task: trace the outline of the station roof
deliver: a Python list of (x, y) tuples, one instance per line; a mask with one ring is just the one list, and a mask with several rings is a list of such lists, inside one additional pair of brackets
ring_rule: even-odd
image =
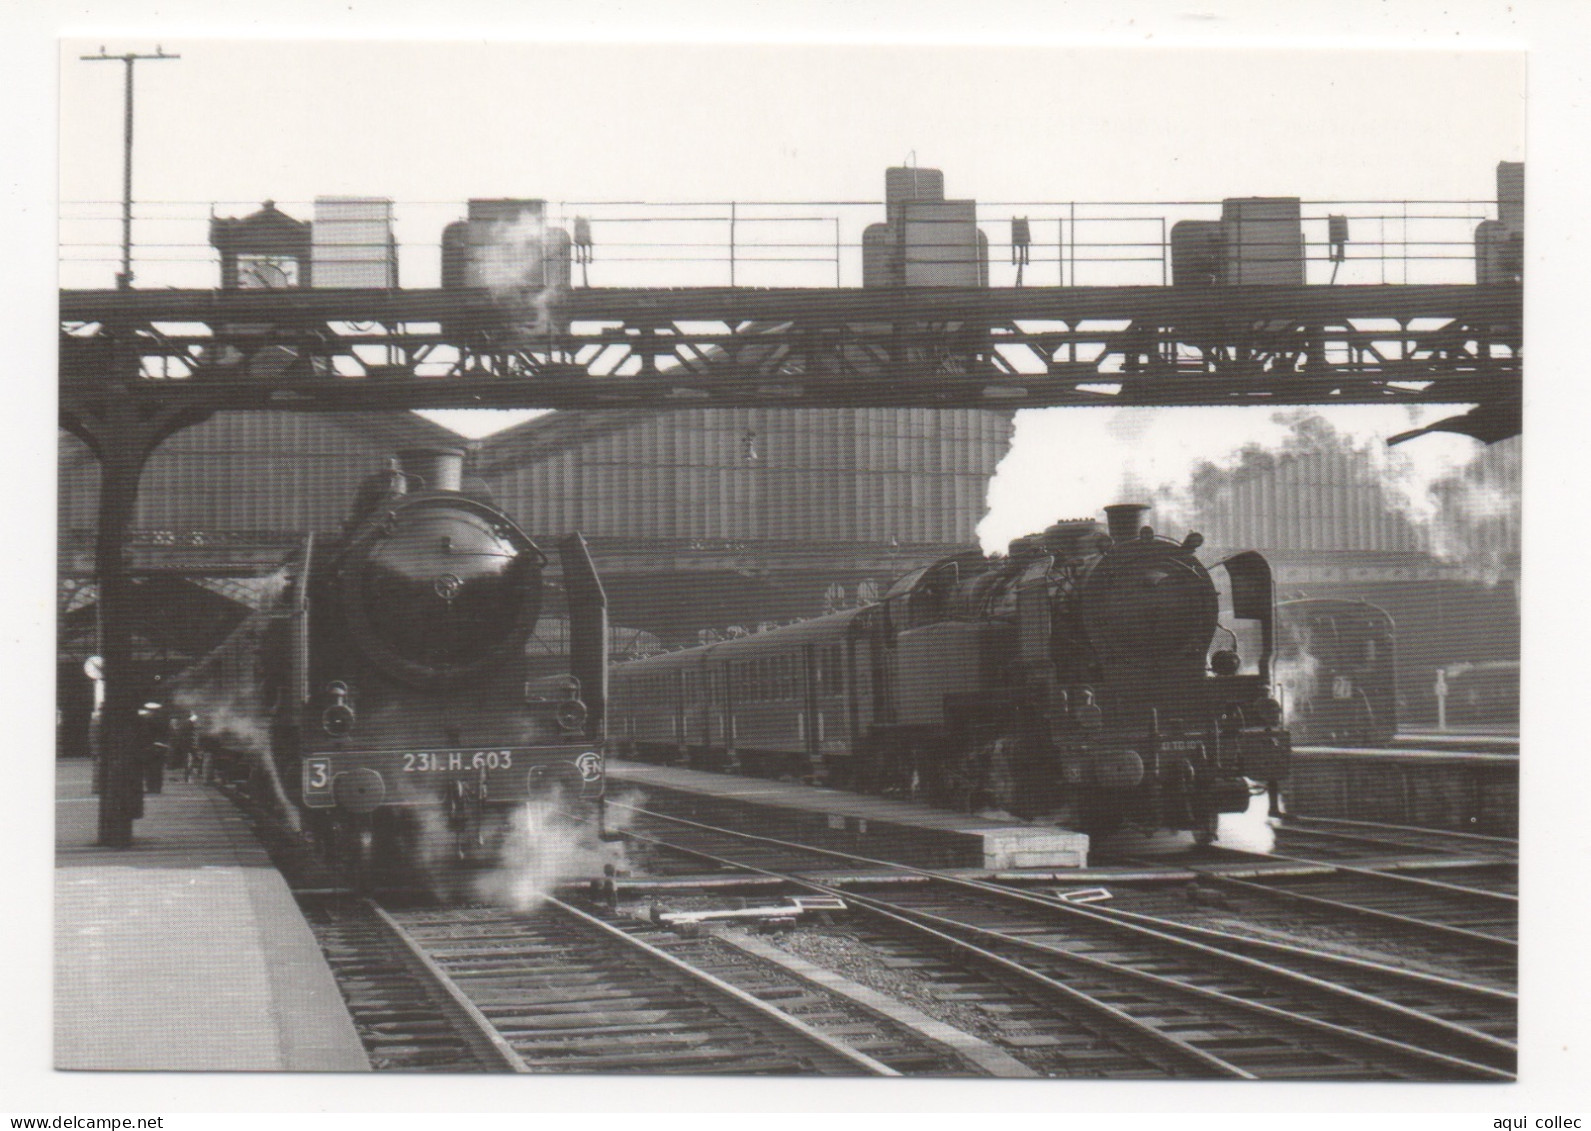
[(658, 410), (616, 409), (554, 411), (477, 440), (476, 473), (487, 474), (542, 461), (658, 415)]
[[(380, 411), (376, 412), (336, 412), (320, 414), (322, 420), (379, 449), (395, 452), (403, 447), (432, 446), (468, 447), (471, 442), (446, 427), (411, 412)], [(87, 446), (75, 441), (61, 447), (62, 468), (73, 469), (94, 462), (95, 458)], [(243, 411), (268, 412), (273, 410), (238, 410)]]

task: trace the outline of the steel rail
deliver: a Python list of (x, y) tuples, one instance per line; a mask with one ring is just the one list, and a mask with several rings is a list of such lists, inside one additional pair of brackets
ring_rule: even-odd
[(487, 1064), (496, 1064), (506, 1071), (516, 1073), (531, 1073), (531, 1068), (453, 979), (426, 951), (423, 945), (381, 906), (367, 898), (365, 904), (404, 950), (406, 957), (423, 970), (427, 979), (445, 998), (456, 1029), (466, 1036), (472, 1048)]
[[(1201, 1000), (1294, 1028), (1303, 1027), (1327, 1037), (1359, 1046), (1369, 1045), (1381, 1053), (1412, 1058), (1429, 1067), (1441, 1067), (1463, 1075), (1485, 1079), (1513, 1079), (1511, 1071), (1440, 1053), (1185, 982), (997, 931), (862, 895), (848, 888), (832, 888), (824, 884), (663, 841), (653, 841), (723, 865), (734, 866), (776, 876), (826, 894), (832, 894), (919, 931), (930, 931), (975, 952), (994, 954), (956, 937), (953, 932), (963, 932), (995, 944), (1039, 954), (1051, 961), (1082, 966), (1102, 974), (1151, 984), (1160, 994), (1191, 995)], [(1093, 1006), (1109, 1010), (1134, 1028), (1137, 1036), (1152, 1036), (1186, 1046), (1188, 1052), (1207, 1059), (1212, 1055), (1158, 1029), (1145, 1021), (1075, 989)], [(1028, 965), (1014, 964), (1031, 981), (1058, 987), (1064, 985)], [(1371, 999), (1371, 1005), (1386, 1012), (1398, 1007)], [(1223, 1061), (1244, 1078), (1255, 1078), (1251, 1072)]]
[[(1389, 867), (1375, 868), (1357, 864), (1315, 860), (1286, 853), (1282, 854), (1270, 853), (1269, 858), (1305, 864), (1318, 864), (1344, 874), (1363, 876), (1391, 886), (1405, 885), (1410, 891), (1419, 890), (1448, 894), (1480, 904), (1494, 904), (1500, 909), (1512, 910), (1517, 916), (1518, 898), (1516, 894), (1455, 884)], [(1467, 866), (1488, 866), (1486, 861), (1467, 862)], [(1516, 862), (1498, 861), (1499, 866)]]
[(1494, 845), (1502, 849), (1511, 850), (1517, 857), (1519, 838), (1502, 837), (1454, 830), (1429, 829), (1412, 826), (1338, 818), (1328, 818), (1303, 815), (1287, 814), (1284, 825), (1317, 824), (1325, 826), (1340, 825), (1369, 830), (1386, 830), (1419, 834), (1427, 837), (1475, 842), (1482, 845)]
[(661, 840), (632, 830), (624, 830), (624, 837), (680, 852), (721, 867), (731, 867), (857, 903), (869, 913), (915, 936), (924, 937), (986, 968), (991, 968), (1075, 1005), (1127, 1032), (1128, 1039), (1152, 1044), (1196, 1066), (1230, 1078), (1257, 1079), (1254, 1075), (1175, 1036), (1157, 1029), (1118, 1008), (1008, 958), (900, 914), (876, 900), (856, 896), (848, 889), (835, 887)]
[[(595, 932), (651, 962), (669, 968), (726, 1004), (731, 1013), (759, 1028), (774, 1027), (826, 1057), (834, 1058), (863, 1075), (900, 1076), (899, 1072), (723, 980), (697, 968), (558, 899), (550, 897), (542, 902), (586, 932)], [(467, 1019), (476, 1036), (490, 1051), (490, 1060), (513, 1072), (528, 1073), (536, 1072), (510, 1042), (419, 940), (386, 910), (371, 902), (376, 914), (447, 998), (452, 1008)]]
[(1364, 846), (1374, 848), (1435, 853), (1450, 852), (1462, 848), (1471, 852), (1486, 851), (1490, 859), (1502, 862), (1517, 862), (1517, 854), (1503, 855), (1485, 845), (1470, 845), (1455, 843), (1444, 846), (1429, 838), (1423, 839), (1409, 836), (1377, 835), (1368, 832), (1331, 829), (1318, 829), (1284, 824), (1276, 829), (1278, 835), (1299, 840)]
[[(1512, 1075), (1506, 1070), (1405, 1044), (1329, 1022), (1285, 1011), (1180, 981), (1021, 938), (950, 920), (795, 876), (758, 868), (723, 857), (718, 862), (751, 868), (857, 902), (865, 902), (894, 913), (928, 917), (940, 927), (975, 932), (1019, 948), (1040, 952), (1065, 961), (1077, 961), (1151, 980), (1160, 985), (1208, 996), (1237, 1008), (1262, 1011), (1274, 1019), (1286, 1019), (1341, 1036), (1350, 1035), (1378, 1044), (1385, 1049), (1429, 1056), (1446, 1067), (1491, 1078)], [(1254, 974), (1329, 996), (1342, 1006), (1421, 1028), (1445, 1041), (1455, 1041), (1494, 1056), (1511, 1056), (1511, 1048), (1484, 1034), (1338, 984), (1183, 938), (1118, 921), (1113, 926), (1182, 951), (1197, 953)], [(722, 835), (824, 856), (836, 856), (877, 866), (892, 867), (927, 876), (946, 886), (970, 890), (1002, 900), (1027, 903), (1098, 922), (1103, 920), (1062, 901), (1045, 899), (1009, 888), (905, 865), (892, 864), (829, 849), (819, 849), (703, 824), (626, 805), (633, 811)]]
[(655, 946), (554, 897), (547, 897), (545, 903), (590, 930), (622, 943), (643, 954), (653, 961), (671, 968), (719, 996), (731, 1000), (741, 1012), (748, 1013), (761, 1022), (778, 1026), (850, 1064), (862, 1074), (887, 1077), (900, 1076), (899, 1072), (842, 1042), (835, 1039), (722, 979), (699, 969)]
[[(1350, 915), (1444, 941), (1463, 944), (1517, 962), (1517, 940), (1330, 897), (1304, 892), (1250, 879), (1241, 879), (1195, 865), (1194, 870), (1214, 883), (1275, 900), (1313, 908), (1336, 915)], [(1323, 879), (1346, 870), (1330, 864), (1331, 872), (1323, 874)], [(1388, 878), (1386, 874), (1357, 870), (1364, 875)], [(1468, 893), (1492, 895), (1475, 889), (1461, 889)]]
[[(1303, 976), (1318, 978), (1353, 992), (1370, 995), (1375, 1001), (1406, 1010), (1405, 1020), (1426, 1030), (1427, 1035), (1464, 1049), (1466, 1057), (1505, 1068), (1517, 1062), (1517, 1042), (1472, 1025), (1381, 997), (1384, 992), (1434, 994), (1461, 1002), (1473, 1011), (1517, 1014), (1518, 996), (1514, 992), (1348, 955), (1340, 955), (1288, 943), (1245, 936), (1122, 909), (1095, 905), (1078, 905), (1077, 911), (1138, 924), (1160, 933), (1180, 936), (1232, 953), (1259, 956), (1267, 965), (1284, 966)], [(1310, 966), (1321, 973), (1309, 974)]]
[[(1479, 1078), (1513, 1079), (1511, 1069), (1426, 1048), (1207, 987), (1001, 931), (962, 922), (912, 908), (904, 913), (922, 917), (952, 930), (963, 931), (1063, 963), (1072, 962), (1133, 979), (1169, 992), (1188, 994), (1247, 1013), (1313, 1031)], [(1405, 1024), (1424, 1025), (1441, 1020), (1320, 979), (1133, 925), (1135, 933), (1170, 943), (1183, 943), (1211, 957), (1281, 981), (1309, 986), (1368, 1012), (1378, 1013)], [(1476, 1048), (1475, 1031), (1441, 1032), (1442, 1040)], [(1493, 1046), (1484, 1050), (1488, 1055), (1511, 1060), (1514, 1050), (1506, 1044), (1500, 1049)], [(868, 898), (847, 891), (847, 899)]]
[(1513, 991), (1352, 955), (1336, 953), (1282, 941), (1255, 937), (1179, 921), (1161, 916), (1098, 904), (1073, 904), (1078, 911), (1137, 922), (1163, 932), (1184, 934), (1222, 947), (1251, 950), (1280, 959), (1289, 958), (1340, 970), (1349, 974), (1362, 973), (1402, 983), (1410, 987), (1422, 987), (1469, 997), (1475, 1002), (1491, 1006), (1517, 1007), (1518, 995)]

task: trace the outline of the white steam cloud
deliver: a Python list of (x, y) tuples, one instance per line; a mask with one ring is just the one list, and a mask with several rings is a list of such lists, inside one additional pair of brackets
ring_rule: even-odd
[[(531, 909), (553, 894), (561, 883), (598, 878), (609, 868), (623, 870), (627, 864), (623, 842), (601, 840), (596, 822), (581, 818), (557, 792), (530, 800), (511, 810), (496, 865), (475, 880), (475, 896), (484, 901), (519, 911)], [(610, 831), (620, 831), (613, 821), (643, 802), (639, 794), (615, 798), (617, 803), (608, 809)]]
[[(1248, 531), (1222, 531), (1212, 499), (1223, 484), (1273, 473), (1289, 460), (1324, 454), (1341, 457), (1355, 480), (1379, 492), (1379, 506), (1406, 519), (1422, 549), (1468, 570), (1477, 580), (1496, 581), (1516, 547), (1519, 505), (1518, 440), (1488, 447), (1466, 436), (1436, 432), (1388, 449), (1385, 438), (1459, 412), (1454, 406), (1333, 406), (1287, 410), (1253, 407), (1055, 409), (1018, 412), (1011, 449), (990, 484), (988, 512), (978, 529), (985, 550), (1000, 551), (1014, 537), (1035, 532), (1062, 518), (1095, 516), (1109, 503), (1131, 501), (1155, 504), (1154, 524), (1169, 533), (1197, 527), (1212, 544), (1233, 548), (1255, 544)], [(1331, 484), (1319, 484), (1323, 499)]]
[(526, 318), (519, 329), (528, 334), (547, 334), (552, 326), (552, 305), (565, 281), (563, 263), (556, 257), (550, 231), (541, 215), (526, 212), (516, 220), (491, 225), (489, 241), (479, 248), (476, 264), (480, 282), (500, 301), (521, 307)]
[(1283, 706), (1285, 726), (1294, 727), (1300, 724), (1303, 708), (1316, 697), (1320, 663), (1311, 650), (1311, 633), (1307, 626), (1284, 620), (1281, 630), (1288, 636), (1273, 663), (1272, 670), (1276, 693)]
[(257, 598), (257, 611), (245, 620), (218, 649), (177, 678), (173, 688), (172, 701), (196, 717), (196, 740), (219, 754), (244, 759), (266, 783), (284, 819), (297, 829), (299, 821), (295, 808), (289, 803), (274, 762), (260, 666), (262, 638), (271, 621), (266, 611), (285, 593), (289, 577), (284, 569), (261, 580)]

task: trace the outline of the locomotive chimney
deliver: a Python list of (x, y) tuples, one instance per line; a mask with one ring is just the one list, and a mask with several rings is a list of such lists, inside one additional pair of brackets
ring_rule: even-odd
[(1150, 509), (1148, 505), (1123, 503), (1106, 506), (1105, 511), (1109, 534), (1114, 542), (1126, 542), (1137, 538), (1145, 516)]
[(406, 474), (418, 477), (427, 489), (458, 492), (461, 488), (464, 453), (463, 449), (435, 447), (402, 449), (398, 454), (402, 469)]

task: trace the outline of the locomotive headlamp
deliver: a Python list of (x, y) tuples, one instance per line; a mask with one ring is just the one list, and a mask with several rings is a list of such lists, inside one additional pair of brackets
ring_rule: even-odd
[(554, 713), (555, 721), (562, 730), (570, 732), (582, 730), (585, 725), (588, 713), (586, 706), (581, 700), (573, 699), (558, 703)]
[(352, 730), (355, 719), (355, 712), (344, 703), (337, 703), (326, 708), (322, 715), (322, 727), (331, 737), (344, 737)]
[(1283, 708), (1279, 701), (1272, 697), (1267, 697), (1255, 703), (1251, 713), (1259, 724), (1266, 727), (1274, 727), (1279, 725), (1283, 718)]
[(327, 685), (326, 692), (334, 700), (322, 713), (322, 725), (325, 732), (334, 737), (344, 737), (352, 730), (356, 717), (354, 710), (347, 704), (348, 686), (340, 680), (334, 680)]
[(1212, 655), (1210, 663), (1211, 670), (1218, 676), (1229, 676), (1236, 675), (1241, 667), (1241, 658), (1237, 652), (1229, 650), (1219, 650)]

